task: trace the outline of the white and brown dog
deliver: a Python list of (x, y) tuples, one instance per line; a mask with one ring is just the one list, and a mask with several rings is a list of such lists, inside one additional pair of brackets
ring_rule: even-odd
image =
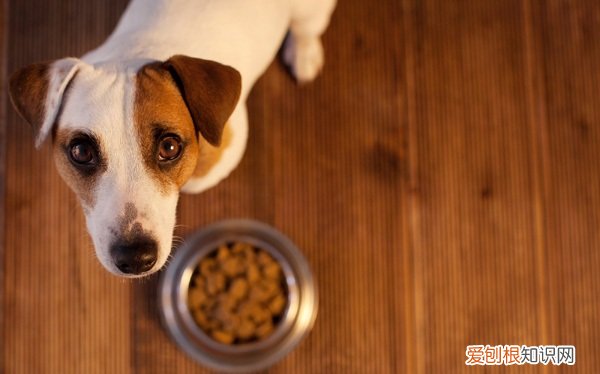
[(132, 0), (116, 29), (104, 44), (80, 58), (68, 58), (28, 66), (13, 74), (10, 80), (10, 96), (16, 109), (35, 129), (37, 147), (49, 136), (53, 139), (53, 153), (60, 175), (79, 197), (99, 261), (112, 273), (128, 277), (138, 277), (153, 273), (163, 266), (170, 254), (179, 191), (197, 193), (215, 185), (232, 171), (240, 161), (245, 148), (248, 130), (245, 101), (250, 89), (272, 60), (289, 29), (283, 56), (298, 81), (310, 81), (317, 75), (323, 63), (323, 52), (320, 37), (328, 23), (336, 0)]

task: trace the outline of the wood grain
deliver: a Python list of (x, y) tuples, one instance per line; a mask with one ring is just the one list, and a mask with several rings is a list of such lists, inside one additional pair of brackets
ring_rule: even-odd
[[(273, 373), (411, 373), (466, 372), (465, 347), (469, 344), (571, 344), (577, 346), (577, 372), (593, 372), (600, 364), (600, 322), (600, 288), (596, 271), (600, 266), (600, 147), (600, 71), (600, 6), (594, 0), (382, 1), (340, 1), (324, 40), (327, 63), (320, 79), (299, 88), (276, 60), (254, 88), (248, 102), (250, 137), (243, 162), (224, 183), (200, 195), (181, 196), (176, 235), (183, 238), (205, 225), (224, 218), (251, 217), (273, 225), (293, 239), (307, 256), (319, 284), (320, 308), (314, 331), (286, 358), (267, 371)], [(209, 373), (175, 347), (160, 325), (157, 312), (157, 276), (141, 282), (125, 282), (107, 274), (96, 261), (78, 203), (54, 170), (48, 146), (34, 151), (31, 132), (9, 107), (0, 131), (0, 227), (0, 338), (0, 372)], [(9, 72), (30, 62), (80, 54), (100, 43), (113, 29), (127, 0), (8, 1), (2, 64)], [(566, 368), (533, 366), (510, 368), (514, 371), (553, 372)]]
[(600, 7), (596, 2), (576, 1), (537, 1), (532, 4), (532, 22), (538, 35), (532, 52), (539, 63), (538, 77), (540, 94), (545, 99), (541, 106), (540, 147), (544, 173), (543, 183), (545, 208), (546, 248), (545, 265), (547, 284), (549, 320), (549, 338), (553, 341), (567, 342), (576, 346), (583, 366), (592, 370), (600, 365), (597, 343), (600, 331), (600, 323), (597, 317), (600, 312), (600, 286), (597, 279), (597, 270), (600, 266), (599, 235), (600, 219), (598, 211), (600, 204), (600, 108), (597, 103), (600, 92), (600, 72), (597, 67), (600, 60), (600, 47), (597, 42), (600, 32)]
[[(111, 276), (99, 266), (87, 235), (81, 210), (73, 195), (59, 177), (52, 162), (48, 144), (39, 151), (34, 149), (32, 135), (27, 125), (11, 110), (8, 114), (6, 134), (6, 208), (3, 292), (3, 308), (4, 330), (2, 336), (3, 371), (7, 373), (31, 372), (71, 372), (75, 373), (126, 372), (131, 368), (130, 326), (131, 322), (130, 285)], [(71, 55), (79, 55), (103, 38), (114, 26), (124, 3), (107, 6), (99, 2), (28, 2), (14, 1), (9, 4), (8, 72), (28, 63)]]
[(416, 150), (419, 222), (414, 246), (416, 295), (417, 360), (419, 372), (458, 371), (465, 368), (464, 351), (468, 344), (543, 344), (545, 308), (539, 308), (537, 284), (530, 282), (536, 271), (535, 230), (532, 201), (535, 193), (530, 186), (529, 124), (524, 63), (525, 44), (522, 37), (523, 17), (519, 0), (498, 2), (449, 2), (423, 1), (415, 8), (415, 60), (416, 144), (411, 144)]
[[(4, 276), (5, 230), (5, 174), (6, 164), (5, 159), (6, 141), (6, 109), (7, 99), (5, 90), (1, 90), (0, 93), (0, 339), (4, 330), (3, 305), (3, 284)], [(1, 32), (0, 39), (0, 87), (6, 87), (6, 50), (8, 25), (7, 22), (7, 1), (0, 1), (0, 28)], [(0, 368), (4, 367), (4, 357), (0, 353)]]

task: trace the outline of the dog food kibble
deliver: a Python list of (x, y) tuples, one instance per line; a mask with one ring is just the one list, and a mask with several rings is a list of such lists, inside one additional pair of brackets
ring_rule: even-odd
[(269, 309), (271, 313), (276, 315), (281, 313), (285, 307), (286, 301), (283, 295), (278, 295), (273, 298), (273, 299), (269, 304)]
[(235, 338), (233, 334), (220, 330), (215, 329), (211, 332), (211, 336), (216, 340), (220, 342), (226, 344), (232, 344)]
[(197, 325), (216, 341), (225, 344), (240, 344), (264, 339), (274, 331), (276, 325), (282, 317), (287, 303), (287, 297), (282, 269), (278, 262), (267, 252), (246, 243), (237, 242), (230, 245), (221, 245), (210, 255), (202, 259), (194, 271), (188, 294), (188, 306)]

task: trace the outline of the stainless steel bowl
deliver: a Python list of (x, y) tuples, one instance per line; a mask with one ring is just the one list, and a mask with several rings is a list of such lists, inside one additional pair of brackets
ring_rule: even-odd
[[(178, 346), (199, 363), (221, 371), (234, 372), (256, 371), (267, 368), (281, 359), (294, 348), (311, 329), (317, 316), (318, 302), (316, 285), (307, 262), (295, 245), (280, 232), (269, 226), (253, 220), (239, 219), (218, 222), (203, 229), (190, 237), (178, 250), (162, 276), (159, 287), (159, 301), (162, 323)], [(193, 271), (203, 257), (213, 252), (221, 244), (240, 241), (249, 243), (270, 253), (279, 263), (283, 270), (288, 293), (288, 303), (283, 316), (272, 334), (265, 339), (254, 343), (231, 345), (222, 344), (209, 337), (194, 321), (187, 305), (187, 295)]]

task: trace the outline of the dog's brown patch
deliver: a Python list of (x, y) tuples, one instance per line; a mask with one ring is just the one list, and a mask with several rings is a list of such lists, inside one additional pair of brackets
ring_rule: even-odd
[(65, 129), (57, 129), (54, 134), (53, 151), (54, 160), (60, 174), (69, 187), (75, 192), (77, 196), (81, 199), (84, 210), (88, 210), (92, 209), (95, 203), (95, 188), (100, 176), (106, 169), (106, 160), (102, 159), (96, 171), (92, 173), (83, 173), (74, 166), (69, 159), (68, 152), (69, 145), (74, 137), (77, 136), (77, 132)]
[(162, 64), (162, 68), (168, 71), (176, 84), (189, 111), (197, 131), (201, 133), (206, 141), (216, 147), (220, 145), (224, 127), (228, 119), (235, 108), (241, 92), (241, 76), (239, 72), (231, 67), (214, 61), (201, 59), (182, 55), (174, 55)]
[[(136, 77), (136, 86), (134, 104), (134, 121), (139, 137), (141, 151), (148, 171), (158, 180), (163, 192), (167, 193), (174, 188), (179, 189), (190, 177), (194, 171), (198, 156), (198, 139), (191, 116), (174, 81), (168, 71), (162, 68), (160, 63), (152, 63), (141, 68)], [(171, 133), (180, 137), (184, 146), (183, 154), (177, 160), (167, 163), (160, 163), (157, 157), (159, 134)]]
[(224, 128), (220, 146), (216, 147), (212, 145), (202, 137), (199, 140), (200, 145), (197, 164), (192, 176), (196, 178), (206, 176), (211, 169), (216, 165), (221, 158), (224, 150), (230, 145), (232, 136), (231, 129), (228, 122)]
[(49, 63), (36, 63), (28, 66), (17, 71), (10, 77), (9, 90), (11, 102), (19, 114), (35, 129), (36, 133), (40, 128), (45, 118), (46, 104), (49, 82)]

